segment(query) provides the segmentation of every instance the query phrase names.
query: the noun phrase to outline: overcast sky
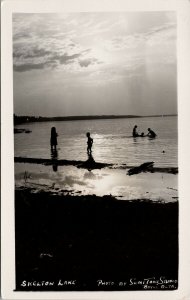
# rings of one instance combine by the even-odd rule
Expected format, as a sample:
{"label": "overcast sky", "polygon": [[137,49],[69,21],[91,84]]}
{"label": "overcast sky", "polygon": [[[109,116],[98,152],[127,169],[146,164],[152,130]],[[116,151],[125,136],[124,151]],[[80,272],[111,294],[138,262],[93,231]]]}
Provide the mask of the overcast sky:
{"label": "overcast sky", "polygon": [[14,102],[14,110],[17,115],[54,116],[108,114],[136,114],[140,115],[157,114],[171,114],[177,112],[176,56],[176,14],[171,12],[144,12],[112,13],[81,13],[59,14],[13,14],[13,20]]}

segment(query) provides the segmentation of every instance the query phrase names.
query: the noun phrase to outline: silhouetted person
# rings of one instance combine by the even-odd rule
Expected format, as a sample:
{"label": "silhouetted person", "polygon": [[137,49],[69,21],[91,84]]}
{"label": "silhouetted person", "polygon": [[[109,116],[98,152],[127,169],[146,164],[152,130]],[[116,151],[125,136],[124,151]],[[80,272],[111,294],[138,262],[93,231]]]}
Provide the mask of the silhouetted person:
{"label": "silhouetted person", "polygon": [[145,136],[143,131],[140,135],[142,137],[144,137]]}
{"label": "silhouetted person", "polygon": [[147,136],[152,137],[150,138],[155,138],[156,137],[156,133],[152,130],[149,128],[148,127],[148,132]]}
{"label": "silhouetted person", "polygon": [[94,164],[95,161],[93,157],[91,152],[86,153],[88,154],[88,160],[89,162],[93,162]]}
{"label": "silhouetted person", "polygon": [[137,133],[137,125],[135,125],[133,129],[133,134],[132,132],[133,137],[136,137],[140,135]]}
{"label": "silhouetted person", "polygon": [[57,128],[53,127],[51,129],[51,136],[50,141],[51,149],[55,149],[56,150],[57,143],[57,139],[58,133],[57,135],[56,129]]}
{"label": "silhouetted person", "polygon": [[90,132],[88,132],[86,133],[87,139],[87,152],[89,155],[92,151],[93,140],[90,136]]}

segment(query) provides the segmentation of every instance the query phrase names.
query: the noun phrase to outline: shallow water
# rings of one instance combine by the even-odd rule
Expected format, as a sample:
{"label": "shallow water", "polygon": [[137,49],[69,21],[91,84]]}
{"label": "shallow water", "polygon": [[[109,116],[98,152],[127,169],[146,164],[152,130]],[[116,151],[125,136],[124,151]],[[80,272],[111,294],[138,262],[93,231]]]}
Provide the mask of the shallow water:
{"label": "shallow water", "polygon": [[[177,117],[152,117],[148,118],[135,118],[121,119],[99,120],[56,122],[47,122],[24,124],[17,126],[17,128],[26,128],[32,130],[30,134],[23,133],[15,134],[15,156],[20,156],[40,158],[51,158],[50,145],[50,133],[51,127],[55,126],[59,135],[58,138],[58,158],[72,160],[86,160],[86,132],[89,130],[94,141],[93,148],[93,156],[96,161],[108,163],[125,163],[129,165],[138,165],[148,161],[154,161],[156,167],[177,167]],[[149,139],[148,137],[140,138],[142,137],[134,138],[131,136],[133,127],[136,123],[138,126],[138,131],[146,133],[148,127],[152,128],[158,135],[156,139]]]}
{"label": "shallow water", "polygon": [[111,170],[107,168],[100,170],[89,171],[84,169],[78,169],[72,166],[58,166],[57,172],[53,171],[52,166],[48,166],[29,164],[15,163],[15,181],[17,187],[21,186],[32,187],[36,191],[42,190],[49,191],[56,193],[76,195],[92,195],[94,194],[98,196],[110,195],[110,194],[118,199],[128,200],[143,199],[149,199],[152,201],[157,201],[172,202],[177,201],[178,196],[177,193],[177,175],[161,173],[143,173],[131,176],[126,175],[126,170]]}

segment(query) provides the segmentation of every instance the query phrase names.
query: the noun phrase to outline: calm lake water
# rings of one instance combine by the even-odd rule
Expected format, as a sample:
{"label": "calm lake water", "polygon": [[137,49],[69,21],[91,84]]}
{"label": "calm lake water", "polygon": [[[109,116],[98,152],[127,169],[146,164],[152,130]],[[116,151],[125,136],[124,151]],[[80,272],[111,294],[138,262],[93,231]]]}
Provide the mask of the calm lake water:
{"label": "calm lake water", "polygon": [[[55,122],[44,122],[23,124],[15,127],[29,129],[33,132],[28,134],[24,133],[14,134],[15,148],[15,156],[39,158],[51,158],[50,143],[50,137],[51,127],[55,126],[58,133],[58,159],[77,160],[87,160],[87,155],[86,151],[87,143],[86,132],[90,132],[94,141],[93,148],[93,156],[96,161],[110,163],[115,163],[131,165],[138,165],[147,161],[154,161],[156,167],[167,167],[171,166],[175,167],[178,165],[177,160],[177,117],[151,117],[147,118],[112,119],[108,120],[98,120]],[[157,133],[157,139],[149,139],[148,137],[140,138],[142,137],[134,138],[131,136],[134,125],[138,125],[138,132],[142,132],[147,133],[148,126]]]}

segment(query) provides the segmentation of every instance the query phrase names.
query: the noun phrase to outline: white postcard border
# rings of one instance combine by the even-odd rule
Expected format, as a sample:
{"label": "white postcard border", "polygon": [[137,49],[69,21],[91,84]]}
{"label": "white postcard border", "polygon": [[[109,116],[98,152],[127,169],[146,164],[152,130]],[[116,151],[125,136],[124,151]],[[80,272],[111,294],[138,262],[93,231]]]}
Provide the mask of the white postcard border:
{"label": "white postcard border", "polygon": [[[189,75],[190,67],[190,2],[187,0],[132,0],[117,0],[113,1],[107,0],[75,0],[47,1],[40,0],[36,1],[28,0],[6,0],[2,2],[2,34],[1,38],[2,44],[2,109],[1,113],[2,135],[2,147],[1,152],[2,158],[1,173],[2,191],[1,189],[2,207],[1,221],[2,227],[2,243],[1,247],[2,255],[1,277],[3,299],[124,299],[139,300],[144,299],[148,300],[167,299],[190,299],[190,289],[189,285],[190,271],[190,220],[189,179],[190,159],[189,154],[190,144],[188,139],[190,135],[189,117],[190,113],[189,105],[190,93]],[[15,279],[14,220],[14,148],[13,125],[13,80],[12,47],[12,13],[17,12],[21,13],[58,12],[80,12],[84,11],[177,11],[177,22],[178,82],[178,95],[179,145],[178,149],[179,159],[179,243],[180,247],[179,252],[179,288],[175,291],[153,291],[137,292],[133,291],[119,292],[15,292]]]}

